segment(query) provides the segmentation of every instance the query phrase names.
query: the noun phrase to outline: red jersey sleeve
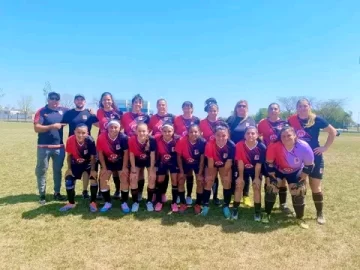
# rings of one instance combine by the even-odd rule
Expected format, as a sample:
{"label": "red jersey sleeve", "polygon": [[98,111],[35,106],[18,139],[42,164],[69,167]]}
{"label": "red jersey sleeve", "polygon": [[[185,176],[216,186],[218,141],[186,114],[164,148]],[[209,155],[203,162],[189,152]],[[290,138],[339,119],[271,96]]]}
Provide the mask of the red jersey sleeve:
{"label": "red jersey sleeve", "polygon": [[270,144],[266,152],[266,161],[275,161],[276,157],[277,147],[278,149],[278,143],[273,143],[271,144]]}
{"label": "red jersey sleeve", "polygon": [[65,149],[67,153],[72,154],[74,150],[74,146],[73,141],[74,139],[74,135],[73,135],[69,137],[66,142],[66,145]]}
{"label": "red jersey sleeve", "polygon": [[210,141],[206,144],[205,151],[205,156],[208,158],[214,159],[214,143],[213,145],[212,141]]}
{"label": "red jersey sleeve", "polygon": [[236,144],[235,160],[243,160],[243,143],[241,140],[240,142]]}
{"label": "red jersey sleeve", "polygon": [[176,153],[180,154],[181,156],[182,152],[183,144],[184,139],[183,138],[179,140],[178,140],[176,144],[175,149]]}
{"label": "red jersey sleeve", "polygon": [[39,109],[35,114],[34,119],[34,124],[43,124],[44,120],[42,113],[43,108]]}
{"label": "red jersey sleeve", "polygon": [[129,148],[129,152],[134,154],[136,152],[136,148],[135,141],[136,137],[135,136],[131,136],[128,141]]}
{"label": "red jersey sleeve", "polygon": [[96,149],[99,151],[103,151],[104,149],[104,140],[105,138],[103,134],[102,134],[98,137],[96,145]]}

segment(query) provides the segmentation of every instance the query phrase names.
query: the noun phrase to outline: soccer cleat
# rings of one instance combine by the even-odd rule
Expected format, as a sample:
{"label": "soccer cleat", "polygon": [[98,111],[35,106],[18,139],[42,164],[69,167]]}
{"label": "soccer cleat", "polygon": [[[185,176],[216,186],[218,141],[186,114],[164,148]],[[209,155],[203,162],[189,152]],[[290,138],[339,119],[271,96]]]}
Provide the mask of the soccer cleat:
{"label": "soccer cleat", "polygon": [[252,207],[252,204],[249,196],[244,196],[243,199],[243,204],[248,207]]}
{"label": "soccer cleat", "polygon": [[120,191],[115,191],[113,195],[113,198],[116,199],[120,199],[121,198],[121,194]]}
{"label": "soccer cleat", "polygon": [[191,197],[189,196],[187,197],[186,198],[186,204],[190,206],[191,206],[193,202]]}
{"label": "soccer cleat", "polygon": [[213,198],[213,203],[216,205],[220,205],[221,203],[221,201],[217,198]]}
{"label": "soccer cleat", "polygon": [[231,215],[231,219],[236,220],[238,220],[238,209],[236,208],[235,210],[235,207],[232,211]]}
{"label": "soccer cleat", "polygon": [[267,224],[270,222],[270,215],[269,215],[265,213],[264,213],[261,220],[262,223]]}
{"label": "soccer cleat", "polygon": [[140,202],[144,199],[143,198],[141,193],[138,193],[138,202]]}
{"label": "soccer cleat", "polygon": [[45,195],[41,195],[40,198],[39,202],[41,205],[45,205],[46,203]]}
{"label": "soccer cleat", "polygon": [[108,202],[106,202],[102,208],[101,207],[100,212],[104,213],[105,212],[106,212],[112,208],[112,204]]}
{"label": "soccer cleat", "polygon": [[155,205],[155,210],[156,212],[160,212],[162,210],[163,204],[159,202]]}
{"label": "soccer cleat", "polygon": [[84,199],[89,199],[89,195],[87,190],[84,190],[82,193],[83,200]]}
{"label": "soccer cleat", "polygon": [[194,207],[194,211],[196,215],[200,214],[202,209],[201,210],[201,206],[198,204],[197,203]]}
{"label": "soccer cleat", "polygon": [[324,217],[322,211],[321,213],[317,213],[317,217],[316,219],[318,224],[323,225],[327,222],[326,221]]}
{"label": "soccer cleat", "polygon": [[293,215],[293,213],[290,208],[287,208],[289,207],[285,204],[281,204],[280,206],[280,210],[285,214],[289,216]]}
{"label": "soccer cleat", "polygon": [[59,193],[54,193],[54,200],[59,201],[65,201],[65,197]]}
{"label": "soccer cleat", "polygon": [[228,219],[231,217],[231,212],[228,206],[224,206],[226,207],[223,207],[223,213],[225,218]]}
{"label": "soccer cleat", "polygon": [[178,196],[176,200],[176,204],[180,204],[180,197]]}
{"label": "soccer cleat", "polygon": [[67,203],[66,205],[60,208],[60,212],[65,212],[74,208],[75,208],[75,204]]}
{"label": "soccer cleat", "polygon": [[184,213],[187,209],[187,205],[185,204],[180,204],[179,211],[180,213]]}
{"label": "soccer cleat", "polygon": [[124,214],[130,213],[130,209],[127,203],[125,202],[121,204],[121,209]]}
{"label": "soccer cleat", "polygon": [[179,211],[179,209],[177,203],[172,203],[171,206],[172,213],[173,211],[175,213]]}
{"label": "soccer cleat", "polygon": [[154,211],[154,207],[152,202],[148,201],[146,204],[147,211],[149,212],[153,212]]}
{"label": "soccer cleat", "polygon": [[97,212],[98,208],[97,210],[97,204],[95,202],[91,202],[89,206],[90,212],[94,213]]}
{"label": "soccer cleat", "polygon": [[138,212],[139,208],[139,203],[138,202],[134,202],[132,205],[131,212],[135,213]]}
{"label": "soccer cleat", "polygon": [[203,216],[207,216],[207,215],[209,211],[209,206],[205,206],[202,208],[201,215]]}
{"label": "soccer cleat", "polygon": [[304,229],[309,229],[309,225],[304,221],[306,220],[301,219],[297,219],[297,222],[300,227]]}
{"label": "soccer cleat", "polygon": [[255,214],[254,215],[254,221],[257,222],[261,222],[261,214],[257,213]]}

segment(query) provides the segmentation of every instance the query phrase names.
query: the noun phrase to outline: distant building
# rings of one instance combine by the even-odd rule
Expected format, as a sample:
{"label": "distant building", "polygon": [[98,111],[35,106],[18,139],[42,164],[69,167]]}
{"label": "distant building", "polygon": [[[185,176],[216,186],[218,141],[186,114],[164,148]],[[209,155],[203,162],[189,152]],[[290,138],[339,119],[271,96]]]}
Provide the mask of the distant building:
{"label": "distant building", "polygon": [[[118,106],[119,110],[123,112],[127,112],[131,111],[132,105],[132,104],[131,100],[115,100],[116,105]],[[148,114],[152,114],[153,112],[150,108],[150,102],[148,101],[144,101],[143,105],[142,112]]]}

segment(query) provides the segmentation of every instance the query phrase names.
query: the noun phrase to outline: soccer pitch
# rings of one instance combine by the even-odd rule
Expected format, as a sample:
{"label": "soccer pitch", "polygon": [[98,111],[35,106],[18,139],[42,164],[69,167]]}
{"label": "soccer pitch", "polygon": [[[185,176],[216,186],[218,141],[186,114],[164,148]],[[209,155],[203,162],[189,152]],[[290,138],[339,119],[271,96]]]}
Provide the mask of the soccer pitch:
{"label": "soccer pitch", "polygon": [[[314,219],[315,211],[309,190],[306,201],[305,217],[311,229],[305,230],[295,224],[294,219],[286,217],[276,209],[268,226],[253,221],[253,208],[241,208],[238,222],[224,220],[221,209],[212,205],[208,217],[194,216],[192,207],[184,214],[171,214],[168,202],[161,213],[147,213],[142,202],[139,213],[126,215],[121,213],[119,201],[115,201],[112,211],[104,214],[88,212],[88,203],[81,198],[82,183],[78,182],[76,188],[78,207],[67,213],[60,213],[59,209],[64,203],[51,201],[53,188],[52,171],[48,170],[47,193],[48,204],[39,206],[34,170],[36,161],[36,136],[31,123],[12,123],[0,122],[1,183],[0,196],[0,269],[179,269],[341,269],[360,269],[360,220],[359,216],[360,160],[360,136],[356,134],[343,134],[336,139],[332,147],[325,155],[324,203],[324,213],[328,223],[323,226],[317,225]],[[288,195],[288,202],[291,207],[291,200]],[[65,194],[64,184],[61,193]]]}

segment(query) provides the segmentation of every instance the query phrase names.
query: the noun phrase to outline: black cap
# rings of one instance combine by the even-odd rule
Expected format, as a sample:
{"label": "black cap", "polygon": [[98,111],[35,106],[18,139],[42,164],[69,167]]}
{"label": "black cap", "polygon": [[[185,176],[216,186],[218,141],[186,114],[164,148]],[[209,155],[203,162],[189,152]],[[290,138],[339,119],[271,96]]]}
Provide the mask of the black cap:
{"label": "black cap", "polygon": [[85,101],[85,96],[81,94],[76,94],[74,98],[74,100],[78,98],[83,98]]}
{"label": "black cap", "polygon": [[60,94],[56,92],[49,92],[48,95],[48,99],[50,99],[50,98],[55,96],[59,98],[57,99],[60,99]]}

